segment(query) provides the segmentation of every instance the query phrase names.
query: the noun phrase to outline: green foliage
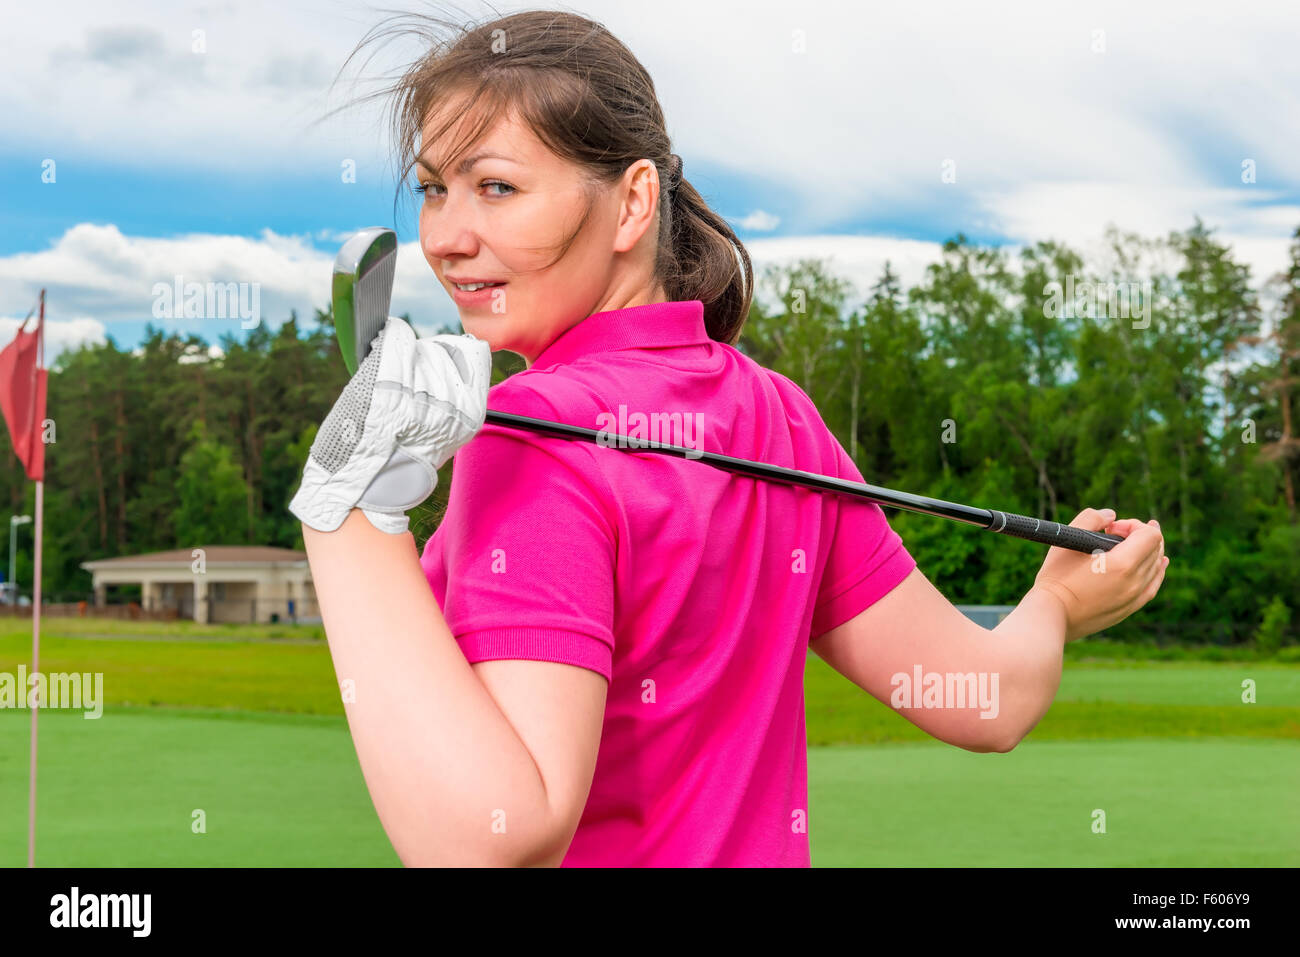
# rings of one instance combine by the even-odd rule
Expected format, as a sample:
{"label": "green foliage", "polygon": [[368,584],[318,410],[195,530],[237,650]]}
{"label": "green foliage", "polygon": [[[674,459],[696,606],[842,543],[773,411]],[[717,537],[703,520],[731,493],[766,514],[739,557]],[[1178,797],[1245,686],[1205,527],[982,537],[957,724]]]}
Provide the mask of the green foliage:
{"label": "green foliage", "polygon": [[178,542],[210,544],[238,544],[251,540],[252,529],[247,526],[246,501],[248,497],[248,487],[228,448],[208,436],[202,420],[195,420],[188,435],[191,447],[182,455],[177,492],[179,503],[171,517]]}
{"label": "green foliage", "polygon": [[[1224,647],[1249,641],[1262,595],[1300,593],[1300,531],[1294,501],[1300,454],[1287,454],[1278,380],[1300,381],[1300,359],[1266,347],[1233,356],[1234,372],[1224,373],[1225,360],[1241,345],[1252,345],[1265,317],[1247,270],[1198,220],[1188,231],[1153,240],[1108,230],[1106,255],[1092,264],[1061,244],[1045,242],[1024,248],[1014,263],[1004,253],[955,237],[915,287],[904,292],[888,263],[859,309],[845,315],[846,291],[831,279],[828,265],[805,261],[786,269],[769,268],[764,283],[777,309],[754,307],[740,345],[744,352],[803,385],[868,482],[951,500],[1068,522],[1084,507],[1114,507],[1122,517],[1159,518],[1173,562],[1161,592],[1142,612],[1106,632],[1110,640],[1176,642]],[[1013,604],[1031,587],[1042,549],[923,516],[889,509],[889,519],[924,572],[955,602]],[[1281,305],[1281,328],[1300,329],[1300,234],[1298,229]],[[1119,301],[1099,295],[1093,308],[1058,308],[1050,291],[1088,285],[1122,291]]]}
{"label": "green foliage", "polygon": [[1274,595],[1264,611],[1262,620],[1255,634],[1255,643],[1258,648],[1266,653],[1276,653],[1287,640],[1287,633],[1291,618],[1291,611],[1280,596]]}

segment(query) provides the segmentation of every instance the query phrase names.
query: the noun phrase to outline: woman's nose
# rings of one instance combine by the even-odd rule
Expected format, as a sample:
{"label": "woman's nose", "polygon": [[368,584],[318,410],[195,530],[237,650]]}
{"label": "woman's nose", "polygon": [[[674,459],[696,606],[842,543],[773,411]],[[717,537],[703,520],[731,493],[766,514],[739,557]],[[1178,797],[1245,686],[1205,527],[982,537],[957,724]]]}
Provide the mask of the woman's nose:
{"label": "woman's nose", "polygon": [[446,259],[456,255],[474,255],[478,241],[472,206],[470,202],[448,196],[441,199],[438,209],[425,211],[421,218],[422,241],[426,255],[430,257]]}

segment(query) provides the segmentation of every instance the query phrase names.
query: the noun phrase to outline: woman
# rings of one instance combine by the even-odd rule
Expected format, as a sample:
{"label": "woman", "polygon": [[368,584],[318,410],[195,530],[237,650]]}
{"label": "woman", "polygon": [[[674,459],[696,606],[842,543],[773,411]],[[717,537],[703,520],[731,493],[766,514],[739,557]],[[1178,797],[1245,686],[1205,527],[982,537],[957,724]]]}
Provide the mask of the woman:
{"label": "woman", "polygon": [[[1090,557],[1052,548],[1033,587],[991,640],[930,585],[876,505],[733,475],[693,462],[482,426],[484,407],[619,432],[612,423],[658,423],[680,431],[648,438],[862,480],[801,389],[733,348],[750,306],[752,273],[744,247],[682,175],[650,77],[631,53],[599,25],[569,13],[529,11],[471,28],[415,65],[395,87],[396,132],[424,195],[419,224],[422,252],[456,304],[467,335],[421,339],[392,319],[378,347],[388,358],[360,368],[349,389],[374,400],[361,437],[371,465],[352,469],[352,493],[299,492],[332,503],[333,516],[318,520],[307,503],[298,513],[358,756],[381,822],[406,865],[810,865],[802,672],[809,647],[872,695],[889,704],[891,676],[923,670],[997,675],[997,717],[969,708],[897,708],[934,737],[972,751],[1008,751],[1046,712],[1060,679],[1063,643],[1122,620],[1155,595],[1167,564],[1158,527],[1087,508],[1072,524],[1125,536],[1099,575]],[[438,466],[458,448],[446,516],[420,556],[404,523],[368,509],[359,490],[395,446]],[[528,367],[487,392],[486,345],[522,354]],[[398,408],[400,397],[425,392],[435,401]]]}

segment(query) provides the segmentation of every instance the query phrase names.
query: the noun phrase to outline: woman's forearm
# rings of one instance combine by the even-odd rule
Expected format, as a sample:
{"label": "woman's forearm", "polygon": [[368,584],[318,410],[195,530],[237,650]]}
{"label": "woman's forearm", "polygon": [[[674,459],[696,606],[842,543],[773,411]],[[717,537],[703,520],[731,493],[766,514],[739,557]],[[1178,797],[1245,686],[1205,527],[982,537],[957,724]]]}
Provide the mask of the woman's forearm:
{"label": "woman's forearm", "polygon": [[411,533],[393,534],[379,531],[355,508],[336,531],[325,533],[303,525],[303,534],[317,596],[354,744],[373,803],[391,842],[407,866],[512,865],[529,860],[551,838],[547,794],[533,758],[474,671],[451,634],[421,568]]}
{"label": "woman's forearm", "polygon": [[1004,663],[999,678],[1001,712],[996,723],[1001,734],[1001,745],[997,750],[1009,750],[1029,733],[1048,711],[1058,690],[1062,674],[1066,627],[1065,611],[1059,600],[1049,593],[1032,588],[1013,611],[991,630],[1000,645]]}

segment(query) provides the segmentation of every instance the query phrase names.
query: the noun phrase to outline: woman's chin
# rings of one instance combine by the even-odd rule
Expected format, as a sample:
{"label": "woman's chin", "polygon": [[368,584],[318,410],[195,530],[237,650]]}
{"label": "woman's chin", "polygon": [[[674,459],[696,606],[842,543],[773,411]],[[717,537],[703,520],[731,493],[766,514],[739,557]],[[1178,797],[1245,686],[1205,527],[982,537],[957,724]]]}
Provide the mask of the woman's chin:
{"label": "woman's chin", "polygon": [[461,325],[465,332],[489,344],[490,349],[494,352],[504,349],[509,350],[514,340],[499,323],[495,324],[489,320],[471,317],[461,316]]}
{"label": "woman's chin", "polygon": [[484,340],[491,341],[492,337],[500,334],[500,325],[475,315],[462,312],[459,317],[462,327],[466,332]]}
{"label": "woman's chin", "polygon": [[528,356],[537,351],[536,336],[523,335],[517,324],[508,317],[500,314],[477,315],[461,313],[460,319],[463,330],[478,339],[487,342],[492,352],[505,351],[514,353],[525,359],[525,363],[530,363]]}

